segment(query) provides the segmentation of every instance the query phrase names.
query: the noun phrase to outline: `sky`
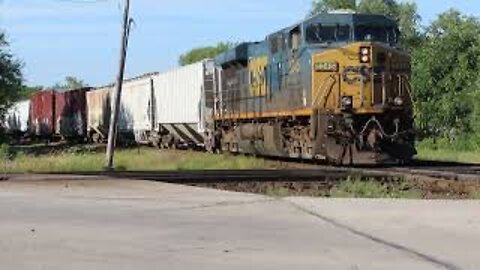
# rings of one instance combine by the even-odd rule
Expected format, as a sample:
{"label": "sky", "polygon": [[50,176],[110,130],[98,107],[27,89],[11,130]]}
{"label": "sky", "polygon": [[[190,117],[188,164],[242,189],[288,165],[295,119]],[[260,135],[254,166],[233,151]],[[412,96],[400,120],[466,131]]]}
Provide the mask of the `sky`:
{"label": "sky", "polygon": [[[24,73],[27,84],[49,86],[62,81],[65,76],[75,76],[93,86],[113,82],[118,68],[119,46],[122,6],[122,0],[0,0],[0,28],[7,32],[12,52],[24,62]],[[211,45],[221,41],[230,41],[234,42],[263,40],[267,34],[292,24],[304,18],[310,8],[311,0],[174,0],[131,0],[131,15],[135,21],[131,35],[125,76],[130,77],[153,71],[163,71],[178,66],[178,56],[194,47]],[[480,16],[480,2],[472,0],[444,0],[440,1],[416,0],[423,24],[427,24],[442,12],[453,7],[469,15]]]}

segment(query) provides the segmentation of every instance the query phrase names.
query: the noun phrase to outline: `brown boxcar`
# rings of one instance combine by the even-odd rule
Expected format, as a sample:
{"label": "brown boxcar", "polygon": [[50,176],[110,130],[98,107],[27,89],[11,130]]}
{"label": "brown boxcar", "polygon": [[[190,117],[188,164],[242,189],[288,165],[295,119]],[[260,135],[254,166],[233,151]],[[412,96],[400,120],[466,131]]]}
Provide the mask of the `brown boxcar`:
{"label": "brown boxcar", "polygon": [[86,101],[86,92],[90,90],[90,88],[82,88],[64,92],[59,92],[55,93],[55,134],[60,136],[65,139],[80,138],[85,138],[87,128]]}
{"label": "brown boxcar", "polygon": [[55,91],[41,91],[32,96],[31,100],[29,122],[29,133],[34,136],[49,137],[53,136],[55,132]]}

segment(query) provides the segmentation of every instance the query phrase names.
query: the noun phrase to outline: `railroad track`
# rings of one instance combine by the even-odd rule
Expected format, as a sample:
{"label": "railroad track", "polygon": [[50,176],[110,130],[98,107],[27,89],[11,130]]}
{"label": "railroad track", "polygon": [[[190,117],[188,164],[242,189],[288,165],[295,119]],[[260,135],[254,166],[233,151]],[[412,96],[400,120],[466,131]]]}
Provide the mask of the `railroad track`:
{"label": "railroad track", "polygon": [[10,175],[8,178],[12,180],[42,180],[55,179],[62,180],[91,179],[122,179],[145,180],[181,184],[215,183],[230,182],[325,182],[337,180],[342,180],[352,177],[360,177],[364,179],[371,179],[382,180],[406,178],[422,178],[463,181],[476,181],[480,182],[480,165],[448,163],[439,162],[431,163],[422,162],[410,166],[370,167],[356,167],[350,168],[308,164],[297,164],[303,168],[292,169],[250,170],[203,170],[181,171],[127,171],[105,172],[82,172],[39,174],[33,175]]}
{"label": "railroad track", "polygon": [[[480,164],[469,164],[450,162],[415,160],[412,165],[402,166],[349,167],[337,167],[281,158],[265,158],[270,160],[281,161],[285,164],[288,164],[287,168],[280,167],[278,170],[219,170],[197,171],[167,171],[145,172],[138,171],[124,172],[72,172],[67,175],[76,175],[94,177],[104,177],[134,179],[140,179],[164,182],[178,183],[191,182],[200,182],[229,181],[234,182],[245,181],[314,181],[344,179],[350,176],[359,176],[376,179],[402,177],[427,177],[432,178],[462,181],[480,181]],[[49,152],[56,150],[68,149],[73,146],[81,146],[90,151],[101,151],[105,147],[102,144],[85,146],[81,145],[59,143],[41,147],[18,146],[18,148],[26,152],[31,151],[36,153]],[[50,174],[53,178],[55,174]]]}
{"label": "railroad track", "polygon": [[297,169],[257,170],[213,170],[189,171],[101,172],[88,172],[61,174],[38,174],[8,175],[7,179],[0,179],[10,181],[37,181],[41,183],[45,181],[66,181],[65,186],[68,187],[68,181],[119,180],[143,180],[185,185],[230,191],[263,194],[271,196],[315,196],[326,197],[331,196],[337,187],[342,186],[342,181],[351,177],[355,179],[375,180],[380,183],[395,196],[402,193],[409,194],[411,193],[426,199],[446,198],[451,199],[466,199],[470,198],[480,191],[480,166],[472,165],[448,164],[422,164],[414,166],[392,167],[348,168],[313,165],[307,168],[302,164],[303,168]]}
{"label": "railroad track", "polygon": [[382,168],[346,168],[322,166],[315,166],[318,168],[295,169],[263,170],[218,170],[196,171],[169,171],[147,172],[118,172],[95,174],[116,178],[137,179],[173,183],[198,183],[221,182],[233,182],[276,181],[280,182],[322,181],[342,180],[352,177],[360,177],[366,179],[376,179],[383,180],[388,179],[411,178],[425,178],[460,181],[480,181],[480,166],[471,166],[463,167],[459,166],[451,167],[419,167],[415,166]]}

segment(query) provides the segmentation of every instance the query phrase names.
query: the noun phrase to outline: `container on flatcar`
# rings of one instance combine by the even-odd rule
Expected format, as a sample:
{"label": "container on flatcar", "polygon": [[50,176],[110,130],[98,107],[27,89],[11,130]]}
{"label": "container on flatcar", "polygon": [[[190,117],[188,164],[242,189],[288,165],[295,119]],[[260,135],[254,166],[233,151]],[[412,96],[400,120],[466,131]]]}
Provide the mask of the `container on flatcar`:
{"label": "container on flatcar", "polygon": [[55,93],[55,133],[63,138],[69,139],[76,138],[84,138],[86,134],[87,117],[86,114],[86,92],[91,88],[82,88],[64,92],[59,92]]}
{"label": "container on flatcar", "polygon": [[156,75],[154,81],[154,91],[156,115],[156,126],[159,136],[157,143],[165,147],[171,146],[176,144],[201,145],[205,142],[203,137],[206,127],[208,118],[211,117],[211,110],[207,108],[206,103],[206,96],[213,96],[216,86],[215,76],[216,72],[213,60],[205,60],[200,62]]}
{"label": "container on flatcar", "polygon": [[101,142],[107,139],[108,132],[111,114],[111,94],[113,87],[111,86],[106,86],[104,87],[97,88],[86,93],[87,115],[87,135],[90,140],[97,142]]}
{"label": "container on flatcar", "polygon": [[55,133],[55,91],[42,91],[35,94],[31,97],[30,114],[30,120],[29,133],[34,136],[45,137],[52,137]]}
{"label": "container on flatcar", "polygon": [[4,119],[4,126],[7,134],[12,135],[20,135],[25,134],[28,130],[28,125],[30,105],[30,100],[20,101],[15,103],[8,111]]}

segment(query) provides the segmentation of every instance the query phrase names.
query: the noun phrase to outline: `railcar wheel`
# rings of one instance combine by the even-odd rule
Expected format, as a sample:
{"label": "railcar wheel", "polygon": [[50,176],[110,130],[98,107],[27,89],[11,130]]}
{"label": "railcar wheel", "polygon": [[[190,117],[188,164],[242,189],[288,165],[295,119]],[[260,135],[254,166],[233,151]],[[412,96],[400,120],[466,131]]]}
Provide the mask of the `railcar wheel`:
{"label": "railcar wheel", "polygon": [[100,135],[101,134],[95,133],[94,133],[91,138],[93,139],[91,140],[95,143],[99,143],[97,144],[101,143],[102,139]]}

